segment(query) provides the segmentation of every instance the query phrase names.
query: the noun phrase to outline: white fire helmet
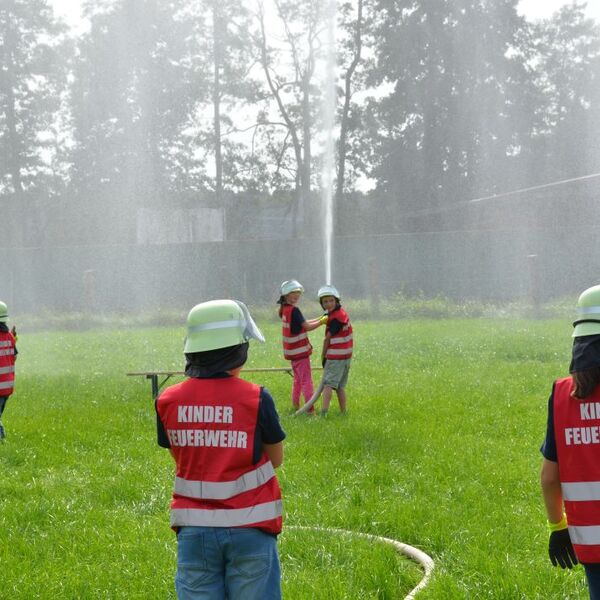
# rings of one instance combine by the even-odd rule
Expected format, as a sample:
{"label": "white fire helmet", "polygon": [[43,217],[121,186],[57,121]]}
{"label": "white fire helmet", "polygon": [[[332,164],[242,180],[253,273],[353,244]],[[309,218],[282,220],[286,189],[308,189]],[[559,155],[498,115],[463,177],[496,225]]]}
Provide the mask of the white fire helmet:
{"label": "white fire helmet", "polygon": [[0,301],[0,322],[7,322],[8,318],[8,312],[7,305],[3,302]]}
{"label": "white fire helmet", "polygon": [[299,292],[303,293],[304,289],[300,282],[294,279],[285,281],[281,284],[280,289],[280,296],[286,296],[293,292]]}
{"label": "white fire helmet", "polygon": [[318,297],[320,302],[323,297],[329,296],[333,296],[339,301],[341,300],[340,295],[338,291],[334,286],[330,285],[323,285],[318,291]]}

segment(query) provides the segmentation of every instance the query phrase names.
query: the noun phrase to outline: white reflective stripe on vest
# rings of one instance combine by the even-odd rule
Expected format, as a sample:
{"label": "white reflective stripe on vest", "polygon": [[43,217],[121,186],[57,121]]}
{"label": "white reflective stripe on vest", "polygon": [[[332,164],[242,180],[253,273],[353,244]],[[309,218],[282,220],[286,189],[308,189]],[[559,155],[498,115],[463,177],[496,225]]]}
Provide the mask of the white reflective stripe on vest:
{"label": "white reflective stripe on vest", "polygon": [[9,348],[11,349],[4,350],[0,350],[0,356],[3,356],[14,355],[14,348]]}
{"label": "white reflective stripe on vest", "polygon": [[351,353],[353,349],[349,348],[338,349],[334,349],[330,348],[328,348],[326,354],[329,355],[346,355]]}
{"label": "white reflective stripe on vest", "polygon": [[256,505],[251,507],[236,509],[203,509],[195,508],[171,509],[171,526],[196,526],[219,527],[232,527],[250,525],[277,518],[282,515],[282,500],[275,501]]}
{"label": "white reflective stripe on vest", "polygon": [[330,340],[330,344],[339,344],[346,343],[353,340],[352,334],[351,334],[345,337],[332,337]]}
{"label": "white reflective stripe on vest", "polygon": [[305,333],[301,333],[301,334],[291,337],[293,336],[286,336],[283,340],[287,343],[294,343],[307,339],[307,334]]}
{"label": "white reflective stripe on vest", "polygon": [[221,500],[231,498],[239,494],[259,487],[275,476],[275,471],[270,461],[264,464],[259,468],[247,473],[235,480],[226,482],[194,481],[176,477],[175,482],[175,493],[181,495],[192,498]]}
{"label": "white reflective stripe on vest", "polygon": [[600,500],[600,481],[595,481],[593,482],[579,482],[561,483],[563,499],[569,501],[596,501]]}
{"label": "white reflective stripe on vest", "polygon": [[0,390],[5,389],[13,388],[14,386],[14,380],[9,380],[11,381],[0,381]]}
{"label": "white reflective stripe on vest", "polygon": [[570,538],[573,544],[586,545],[600,545],[600,525],[588,526],[568,526],[568,527]]}
{"label": "white reflective stripe on vest", "polygon": [[15,372],[15,367],[13,366],[10,366],[6,367],[0,367],[0,375],[4,374],[11,373]]}
{"label": "white reflective stripe on vest", "polygon": [[201,331],[211,330],[218,329],[224,329],[236,327],[236,328],[245,329],[246,325],[246,320],[228,320],[226,321],[207,323],[188,327],[188,332],[195,333]]}
{"label": "white reflective stripe on vest", "polygon": [[0,348],[3,348],[11,346],[12,344],[10,340],[3,340],[5,341],[0,341]]}
{"label": "white reflective stripe on vest", "polygon": [[299,354],[304,353],[311,349],[309,345],[306,345],[301,347],[293,349],[284,349],[284,355],[289,356],[293,356]]}

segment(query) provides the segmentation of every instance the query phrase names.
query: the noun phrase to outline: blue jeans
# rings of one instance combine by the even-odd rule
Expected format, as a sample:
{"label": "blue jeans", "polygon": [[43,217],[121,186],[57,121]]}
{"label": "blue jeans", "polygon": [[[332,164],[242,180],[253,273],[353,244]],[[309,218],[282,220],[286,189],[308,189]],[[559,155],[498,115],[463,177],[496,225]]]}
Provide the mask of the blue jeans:
{"label": "blue jeans", "polygon": [[585,571],[591,600],[600,600],[600,563],[592,563],[588,564],[583,564]]}
{"label": "blue jeans", "polygon": [[281,600],[280,581],[281,577],[276,538],[256,528],[226,528],[185,526],[179,528],[177,572],[175,581],[178,600]]}
{"label": "blue jeans", "polygon": [[5,432],[1,419],[3,413],[9,396],[0,396],[0,440],[4,440],[5,438]]}
{"label": "blue jeans", "polygon": [[0,418],[1,418],[5,408],[6,403],[9,397],[10,396],[0,396]]}

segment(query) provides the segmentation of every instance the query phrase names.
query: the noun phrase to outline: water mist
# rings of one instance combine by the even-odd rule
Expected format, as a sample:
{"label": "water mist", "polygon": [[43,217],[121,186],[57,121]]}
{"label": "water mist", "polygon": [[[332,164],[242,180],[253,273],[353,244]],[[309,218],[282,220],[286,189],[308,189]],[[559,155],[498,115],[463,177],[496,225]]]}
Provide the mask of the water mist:
{"label": "water mist", "polygon": [[336,47],[335,38],[336,0],[327,0],[325,8],[325,15],[327,27],[325,50],[325,69],[323,107],[323,129],[325,137],[321,179],[321,189],[324,231],[325,283],[332,284],[332,249],[333,227],[333,190],[335,175],[334,133],[335,123],[336,96],[335,92],[336,86]]}

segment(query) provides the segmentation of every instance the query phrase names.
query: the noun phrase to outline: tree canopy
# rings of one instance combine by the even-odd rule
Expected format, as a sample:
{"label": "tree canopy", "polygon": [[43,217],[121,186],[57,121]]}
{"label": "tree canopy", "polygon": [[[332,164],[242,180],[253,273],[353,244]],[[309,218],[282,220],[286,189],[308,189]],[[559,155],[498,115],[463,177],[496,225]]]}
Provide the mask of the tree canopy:
{"label": "tree canopy", "polygon": [[110,0],[98,6],[86,5],[89,28],[76,35],[54,16],[47,0],[6,0],[0,7],[0,203],[5,210],[30,211],[33,206],[67,206],[81,213],[125,215],[143,207],[223,205],[231,195],[291,198],[297,220],[305,220],[313,211],[312,197],[319,187],[324,135],[334,135],[337,142],[337,211],[352,197],[369,192],[382,216],[379,226],[383,232],[406,228],[410,215],[435,214],[467,199],[599,171],[598,137],[600,125],[600,29],[575,2],[544,21],[530,23],[517,12],[517,0],[349,0],[338,4],[336,77],[337,123],[331,132],[323,130],[325,32],[321,13],[325,4],[311,0]]}

